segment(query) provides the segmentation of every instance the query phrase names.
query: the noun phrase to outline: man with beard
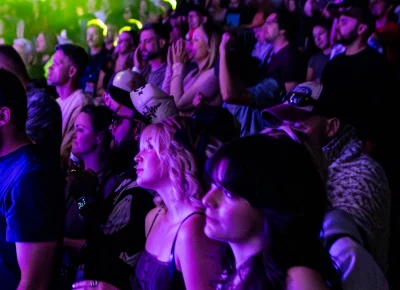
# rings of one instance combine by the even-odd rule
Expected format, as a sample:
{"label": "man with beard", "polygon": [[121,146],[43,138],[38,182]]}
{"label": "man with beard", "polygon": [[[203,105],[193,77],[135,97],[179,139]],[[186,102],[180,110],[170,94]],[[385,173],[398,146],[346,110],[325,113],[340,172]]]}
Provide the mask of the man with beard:
{"label": "man with beard", "polygon": [[356,129],[358,137],[364,142],[364,150],[369,153],[383,166],[389,182],[392,194],[392,204],[393,222],[397,220],[396,213],[400,203],[397,198],[400,185],[397,177],[399,157],[397,149],[397,142],[394,142],[393,133],[397,128],[395,106],[391,105],[394,99],[393,93],[397,91],[395,87],[396,83],[396,73],[394,68],[379,54],[367,45],[368,38],[375,28],[375,20],[371,15],[366,4],[355,4],[352,6],[340,7],[338,30],[338,40],[346,47],[346,51],[328,62],[322,74],[321,81],[324,87],[321,97],[332,96],[332,105],[341,104],[340,114],[343,121],[353,125]]}
{"label": "man with beard", "polygon": [[337,40],[346,47],[345,52],[333,58],[326,66],[322,74],[321,81],[324,86],[323,94],[331,95],[337,97],[339,102],[343,102],[342,111],[342,115],[347,121],[355,126],[359,135],[362,140],[371,142],[375,144],[383,137],[381,136],[382,130],[378,130],[383,124],[387,126],[388,122],[384,115],[388,116],[387,99],[394,90],[392,89],[395,82],[395,75],[394,71],[385,60],[384,57],[369,47],[367,43],[368,39],[375,27],[374,19],[367,7],[357,3],[352,6],[342,7],[338,7],[339,15]]}
{"label": "man with beard", "polygon": [[[110,127],[112,138],[111,146],[115,154],[112,161],[117,162],[121,173],[118,177],[116,189],[101,203],[94,203],[89,192],[94,192],[97,187],[90,172],[80,172],[76,182],[80,184],[83,195],[75,197],[78,202],[78,210],[87,223],[88,239],[76,244],[76,250],[81,252],[81,265],[78,269],[76,281],[85,280],[94,287],[100,281],[113,285],[119,289],[130,289],[129,280],[130,275],[134,273],[132,269],[140,251],[145,247],[145,218],[147,214],[154,206],[152,195],[147,191],[139,187],[136,182],[136,175],[133,164],[133,159],[138,151],[138,144],[140,135],[145,126],[144,118],[135,110],[130,97],[130,92],[137,88],[139,83],[136,79],[138,75],[128,70],[115,73],[111,78],[105,98],[105,103],[114,113],[114,120]],[[75,288],[79,288],[80,283],[87,282],[78,282]]]}
{"label": "man with beard", "polygon": [[157,23],[147,23],[142,29],[140,33],[140,42],[138,47],[135,52],[133,71],[139,73],[145,77],[147,83],[153,84],[160,88],[162,88],[167,67],[166,59],[168,44],[168,31],[164,25]]}
{"label": "man with beard", "polygon": [[[389,236],[389,222],[391,199],[390,189],[384,171],[380,165],[363,151],[363,142],[358,138],[352,125],[341,118],[342,104],[337,101],[338,97],[321,95],[322,85],[316,82],[308,82],[296,86],[294,90],[284,96],[282,104],[263,110],[262,116],[273,124],[278,125],[287,132],[295,134],[298,140],[307,144],[326,182],[328,200],[333,208],[341,209],[351,215],[356,223],[363,238],[363,244],[370,252],[383,271],[387,271]],[[362,286],[356,289],[367,289]],[[285,127],[291,129],[286,131]],[[355,266],[355,270],[360,268]]]}

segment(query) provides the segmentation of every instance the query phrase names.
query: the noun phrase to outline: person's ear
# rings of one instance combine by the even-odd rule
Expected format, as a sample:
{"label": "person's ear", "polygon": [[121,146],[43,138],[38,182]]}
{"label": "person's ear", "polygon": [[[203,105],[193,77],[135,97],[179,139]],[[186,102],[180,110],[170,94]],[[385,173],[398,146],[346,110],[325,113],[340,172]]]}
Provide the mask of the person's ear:
{"label": "person's ear", "polygon": [[326,134],[329,138],[333,138],[338,132],[340,128],[340,120],[339,120],[336,118],[332,118],[327,120],[326,129]]}
{"label": "person's ear", "polygon": [[69,77],[72,78],[75,74],[76,76],[77,70],[76,66],[70,66],[69,71]]}
{"label": "person's ear", "polygon": [[357,32],[358,32],[358,35],[361,35],[365,33],[367,29],[367,25],[365,24],[359,24]]}
{"label": "person's ear", "polygon": [[11,110],[7,107],[4,107],[0,108],[0,127],[4,126],[9,123],[11,116]]}
{"label": "person's ear", "polygon": [[162,38],[160,39],[159,40],[159,44],[160,48],[164,48],[166,44],[166,40]]}
{"label": "person's ear", "polygon": [[105,136],[104,137],[104,132],[101,132],[97,134],[97,139],[96,137],[97,145],[100,147],[102,145],[103,141]]}

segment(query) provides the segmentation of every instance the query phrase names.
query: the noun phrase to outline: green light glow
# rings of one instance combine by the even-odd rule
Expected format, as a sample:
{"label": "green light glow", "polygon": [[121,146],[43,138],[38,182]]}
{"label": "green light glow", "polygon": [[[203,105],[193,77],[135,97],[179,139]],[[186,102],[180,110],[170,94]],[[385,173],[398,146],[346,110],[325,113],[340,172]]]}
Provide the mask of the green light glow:
{"label": "green light glow", "polygon": [[93,25],[96,26],[100,26],[103,30],[103,36],[106,37],[107,33],[107,27],[104,23],[104,22],[99,19],[93,19],[89,21],[88,21],[87,25],[88,27]]}
{"label": "green light glow", "polygon": [[129,19],[128,22],[137,26],[139,30],[142,29],[143,25],[142,24],[139,20],[135,19]]}

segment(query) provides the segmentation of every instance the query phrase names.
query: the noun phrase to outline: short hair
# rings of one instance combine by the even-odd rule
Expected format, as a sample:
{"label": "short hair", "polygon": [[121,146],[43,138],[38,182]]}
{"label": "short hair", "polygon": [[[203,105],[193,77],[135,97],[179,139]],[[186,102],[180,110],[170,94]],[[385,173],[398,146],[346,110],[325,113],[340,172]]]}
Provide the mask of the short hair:
{"label": "short hair", "polygon": [[106,37],[107,33],[107,26],[99,19],[93,19],[87,22],[87,28],[91,27],[95,27],[100,33],[102,37]]}
{"label": "short hair", "polygon": [[144,25],[140,32],[140,33],[147,30],[153,30],[157,37],[163,39],[165,39],[168,43],[169,39],[169,32],[167,26],[160,23],[148,23]]}
{"label": "short hair", "polygon": [[329,33],[330,33],[332,25],[332,22],[328,20],[322,19],[323,18],[316,20],[312,27],[313,29],[318,26],[323,28],[327,30],[328,32]]}
{"label": "short hair", "polygon": [[200,16],[205,17],[209,17],[209,14],[207,10],[200,5],[194,4],[193,5],[189,5],[188,9],[188,13],[191,13],[189,12],[193,11],[199,14]]}
{"label": "short hair", "polygon": [[129,30],[124,30],[120,31],[119,35],[120,34],[121,35],[122,33],[126,33],[130,36],[132,41],[132,45],[136,47],[139,45],[139,33],[135,30],[131,29]]}
{"label": "short hair", "polygon": [[281,8],[274,12],[277,16],[277,22],[280,30],[285,30],[286,32],[286,37],[289,41],[293,41],[295,37],[294,25],[294,21],[293,16],[286,8]]}
{"label": "short hair", "polygon": [[82,47],[72,44],[67,43],[67,44],[56,45],[56,51],[61,50],[70,60],[77,69],[77,75],[80,77],[84,72],[89,63],[89,59],[88,55]]}
{"label": "short hair", "polygon": [[2,67],[10,71],[15,74],[24,82],[28,82],[29,80],[29,76],[25,65],[21,57],[15,49],[10,45],[0,45],[0,68]]}
{"label": "short hair", "polygon": [[16,75],[9,71],[5,69],[0,68],[0,107],[6,107],[10,109],[12,113],[12,118],[16,125],[18,130],[25,132],[26,123],[27,119],[27,98],[25,89],[20,79]]}

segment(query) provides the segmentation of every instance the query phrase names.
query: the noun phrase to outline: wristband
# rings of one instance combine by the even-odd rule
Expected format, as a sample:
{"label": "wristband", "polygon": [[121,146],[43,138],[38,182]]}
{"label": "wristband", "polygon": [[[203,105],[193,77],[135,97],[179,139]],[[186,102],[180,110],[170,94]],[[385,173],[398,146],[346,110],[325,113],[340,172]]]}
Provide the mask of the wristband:
{"label": "wristband", "polygon": [[77,206],[79,211],[83,210],[88,204],[90,204],[94,203],[94,200],[92,198],[88,198],[88,197],[83,196],[81,197],[77,200]]}

